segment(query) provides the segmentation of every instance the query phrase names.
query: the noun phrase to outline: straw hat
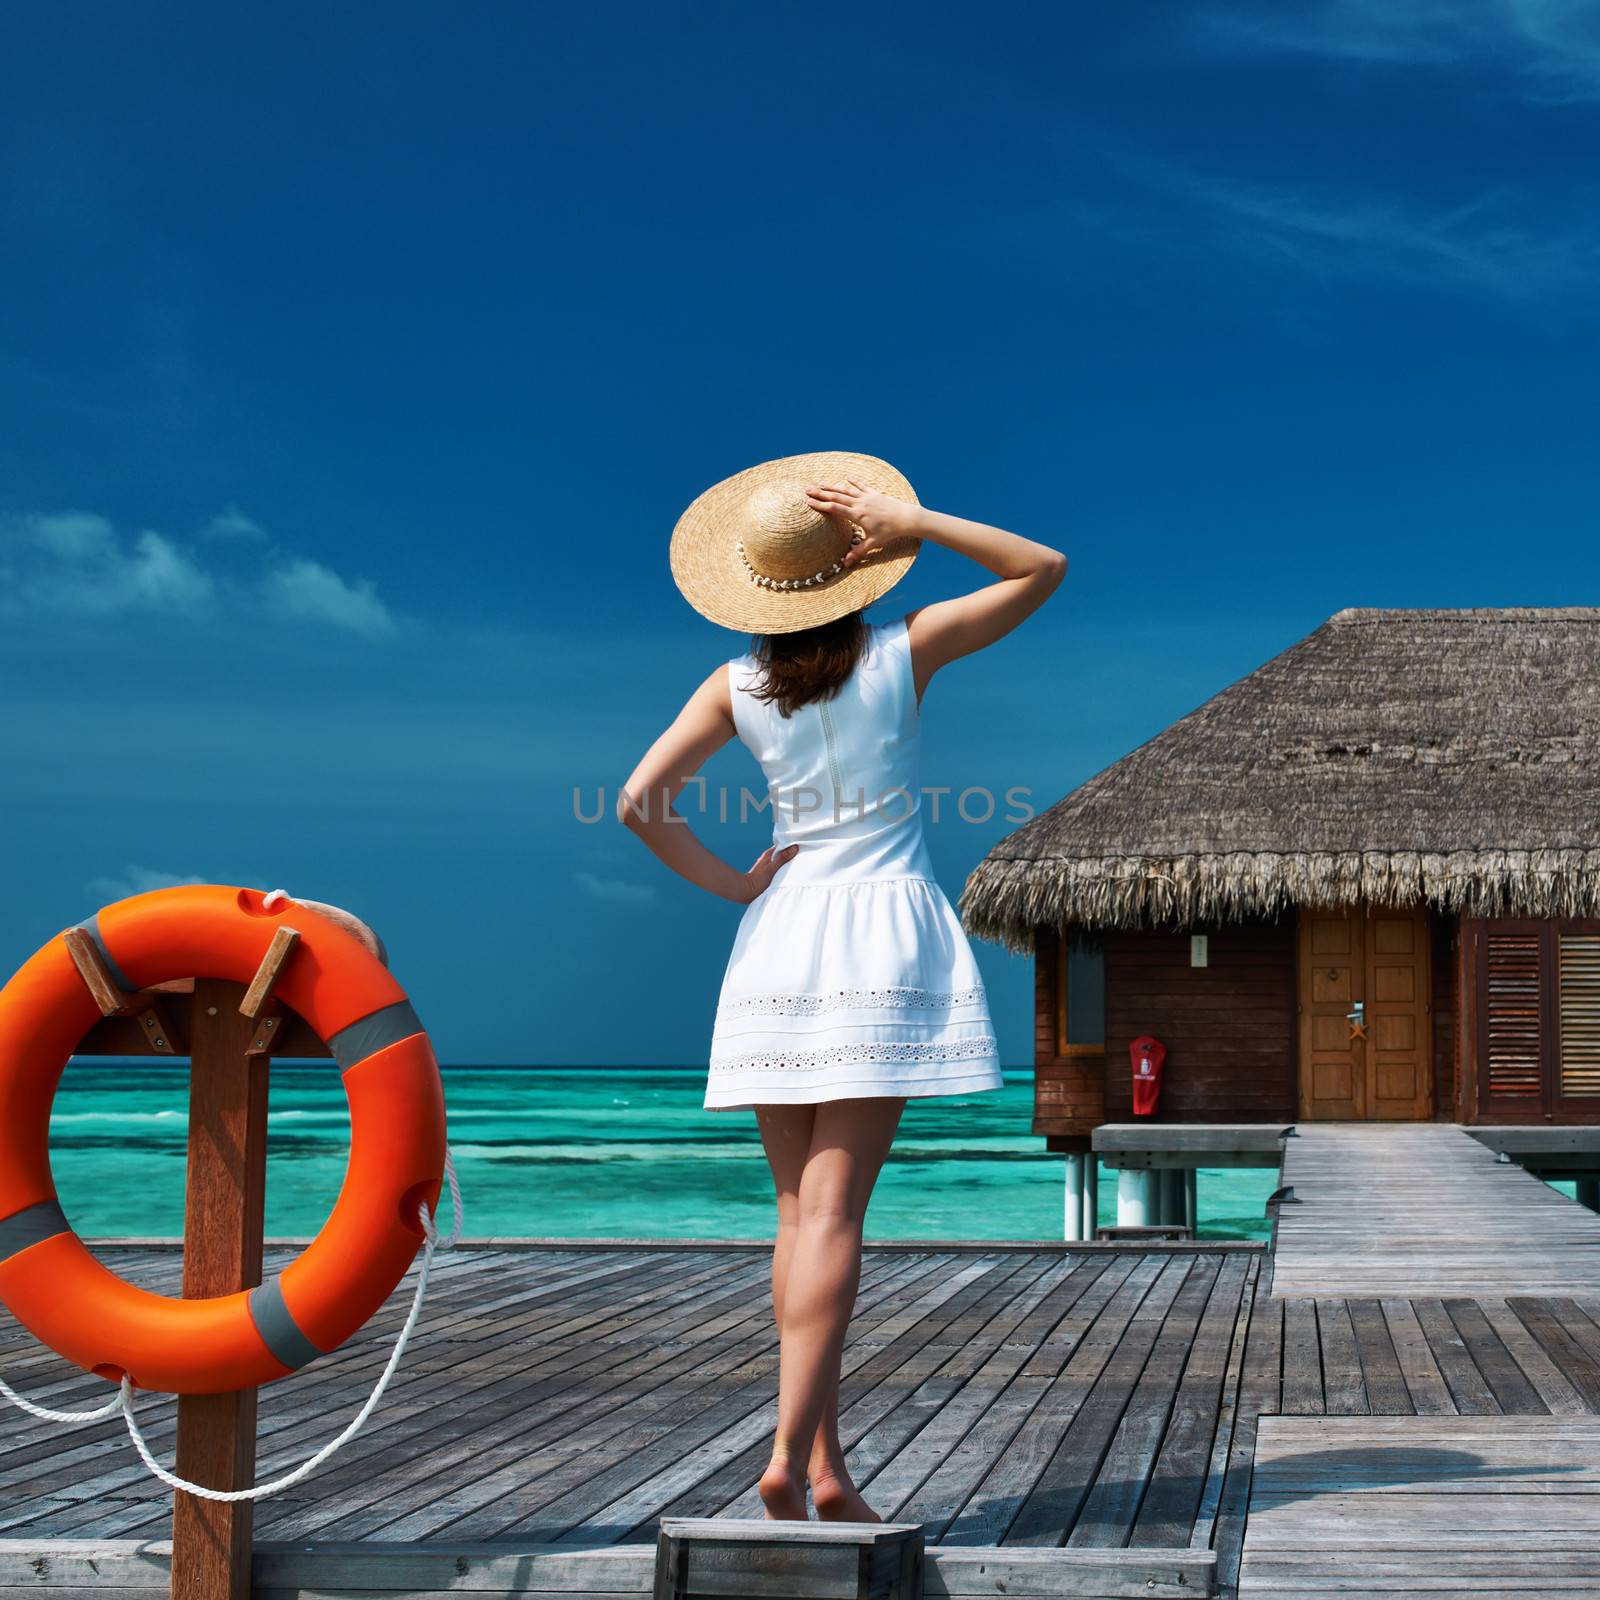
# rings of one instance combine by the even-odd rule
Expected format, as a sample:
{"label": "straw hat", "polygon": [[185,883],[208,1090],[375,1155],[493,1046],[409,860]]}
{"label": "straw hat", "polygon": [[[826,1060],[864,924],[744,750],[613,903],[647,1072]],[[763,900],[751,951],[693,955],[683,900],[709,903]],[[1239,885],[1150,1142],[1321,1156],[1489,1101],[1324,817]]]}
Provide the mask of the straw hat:
{"label": "straw hat", "polygon": [[807,486],[855,478],[868,487],[915,504],[918,500],[908,481],[884,460],[850,452],[819,452],[786,457],[746,469],[704,491],[685,511],[674,530],[669,551],[673,576],[691,606],[715,623],[744,632],[769,635],[793,632],[835,620],[878,599],[903,577],[918,553],[920,541],[912,536],[897,540],[847,570],[840,564],[854,537],[847,526],[813,509],[804,496]]}

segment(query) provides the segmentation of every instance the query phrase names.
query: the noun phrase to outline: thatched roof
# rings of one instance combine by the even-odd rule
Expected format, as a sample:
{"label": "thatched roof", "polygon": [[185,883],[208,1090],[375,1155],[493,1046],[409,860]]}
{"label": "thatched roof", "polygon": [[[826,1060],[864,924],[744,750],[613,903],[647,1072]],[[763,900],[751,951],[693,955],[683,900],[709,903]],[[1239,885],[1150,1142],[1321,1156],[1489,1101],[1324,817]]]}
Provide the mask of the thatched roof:
{"label": "thatched roof", "polygon": [[1031,948],[1034,928],[1172,926],[1275,913],[1294,905],[1425,902],[1478,914],[1600,916],[1600,608],[1490,610],[1348,610],[1176,723],[1001,841],[970,876],[960,904],[968,930],[1020,950]]}

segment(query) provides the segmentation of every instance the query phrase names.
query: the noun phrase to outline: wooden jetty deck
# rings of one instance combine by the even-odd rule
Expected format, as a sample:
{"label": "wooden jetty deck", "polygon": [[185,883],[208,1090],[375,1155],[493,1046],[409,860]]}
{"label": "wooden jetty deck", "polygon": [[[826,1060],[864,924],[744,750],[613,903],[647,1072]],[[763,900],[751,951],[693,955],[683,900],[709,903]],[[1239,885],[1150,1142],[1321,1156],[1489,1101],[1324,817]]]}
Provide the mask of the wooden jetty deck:
{"label": "wooden jetty deck", "polygon": [[[1262,1249],[927,1248],[871,1249],[847,1353],[842,1430],[863,1489],[886,1519],[922,1523],[929,1546],[952,1552],[1014,1551],[1023,1565],[1055,1550],[1083,1593],[1208,1593],[1219,1521],[1243,1510],[1241,1466],[1231,1450],[1244,1341]],[[475,1249],[444,1259],[415,1354],[367,1431],[313,1480],[258,1508],[258,1586],[277,1592],[326,1593],[330,1570],[303,1563],[287,1582],[284,1563],[311,1544],[345,1563],[389,1560],[387,1582],[364,1573],[350,1589],[397,1588],[393,1546],[427,1544],[434,1558],[484,1559],[485,1545],[552,1556],[626,1545],[647,1556],[660,1516],[760,1516],[754,1490],[772,1425],[776,1364],[764,1249],[706,1249]],[[171,1521],[167,1497],[144,1473],[115,1422],[63,1431],[7,1410],[0,1421],[0,1587],[49,1540],[98,1541],[103,1571],[138,1565],[133,1542],[164,1539]],[[344,1350],[261,1394],[261,1476],[302,1457],[363,1399],[402,1308],[396,1302]],[[0,1367],[28,1395],[68,1408],[104,1393],[9,1325],[0,1339]],[[175,1251],[107,1251],[111,1265],[155,1289],[176,1289]],[[147,1423],[156,1451],[171,1451],[173,1404],[150,1396]],[[1109,1566],[1121,1574],[1111,1586],[1081,1587]]]}
{"label": "wooden jetty deck", "polygon": [[1240,1594],[1311,1600],[1349,1600],[1350,1596],[1524,1595],[1544,1600],[1590,1600],[1600,1592],[1600,1462],[1595,1454],[1600,1422],[1545,1416],[1406,1419],[1266,1418],[1261,1426]]}
{"label": "wooden jetty deck", "polygon": [[1278,1212],[1273,1291],[1278,1296],[1506,1295],[1557,1296],[1600,1291],[1600,1216],[1576,1204],[1451,1124],[1304,1124],[1285,1143],[1281,1181],[1295,1194]]}
{"label": "wooden jetty deck", "polygon": [[[1297,1200],[1279,1211],[1276,1255],[1257,1247],[916,1244],[870,1248],[846,1360],[843,1433],[867,1497],[888,1519],[925,1526],[930,1595],[1321,1595],[1314,1582],[1337,1571],[1340,1592],[1410,1593],[1424,1555],[1436,1560],[1432,1592],[1520,1592],[1519,1547],[1553,1552],[1542,1595],[1600,1594],[1583,1552],[1600,1547],[1593,1463],[1600,1460],[1600,1260],[1589,1214],[1452,1128],[1360,1130],[1376,1155],[1355,1160],[1341,1128],[1303,1128],[1286,1146]],[[313,1479],[259,1508],[255,1569],[259,1600],[478,1592],[642,1597],[651,1591],[653,1538],[659,1517],[753,1517],[777,1374],[764,1248],[752,1244],[501,1242],[444,1256],[413,1355],[368,1431]],[[141,1470],[116,1422],[65,1429],[0,1408],[0,1592],[154,1600],[163,1588],[169,1499]],[[362,1401],[403,1311],[404,1292],[354,1342],[261,1396],[261,1477],[304,1458]],[[0,1370],[28,1395],[65,1408],[99,1399],[104,1388],[42,1350],[0,1313]],[[1458,1141],[1467,1147],[1482,1206],[1452,1180],[1426,1211],[1362,1203],[1374,1169],[1404,1185],[1427,1160],[1451,1179]],[[180,1257],[170,1247],[104,1248],[107,1263],[151,1288],[176,1292]],[[1490,1224],[1502,1197],[1555,1243],[1502,1237]],[[171,1456],[174,1405],[148,1396],[142,1409],[157,1452]],[[1361,1230],[1395,1229],[1412,1226],[1405,1251],[1360,1249]],[[1453,1225],[1484,1246],[1463,1255]]]}

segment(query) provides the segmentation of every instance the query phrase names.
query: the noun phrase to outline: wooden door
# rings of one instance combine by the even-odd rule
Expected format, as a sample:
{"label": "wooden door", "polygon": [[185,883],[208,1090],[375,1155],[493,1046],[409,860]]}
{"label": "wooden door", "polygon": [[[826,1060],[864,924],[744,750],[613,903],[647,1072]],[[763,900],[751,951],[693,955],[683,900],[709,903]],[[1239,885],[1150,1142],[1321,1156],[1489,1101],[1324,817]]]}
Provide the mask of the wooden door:
{"label": "wooden door", "polygon": [[1301,910],[1298,945],[1298,988],[1300,1051],[1300,1115],[1303,1120],[1351,1120],[1363,1117],[1365,1053],[1348,1016],[1365,991],[1365,918],[1358,910]]}
{"label": "wooden door", "polygon": [[1305,1119],[1414,1120],[1431,1116],[1431,1032],[1428,916],[1425,909],[1354,908],[1345,910],[1301,912],[1299,933],[1300,1115]]}

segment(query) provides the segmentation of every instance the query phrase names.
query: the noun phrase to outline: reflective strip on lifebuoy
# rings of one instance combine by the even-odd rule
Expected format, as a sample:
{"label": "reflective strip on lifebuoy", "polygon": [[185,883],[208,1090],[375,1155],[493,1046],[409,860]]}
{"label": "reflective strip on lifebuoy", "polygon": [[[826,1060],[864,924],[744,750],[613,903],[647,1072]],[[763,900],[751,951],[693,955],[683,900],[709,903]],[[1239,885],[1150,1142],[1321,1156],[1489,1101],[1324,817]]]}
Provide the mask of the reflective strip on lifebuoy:
{"label": "reflective strip on lifebuoy", "polygon": [[100,1015],[60,936],[43,947],[0,992],[0,1301],[41,1341],[84,1368],[152,1390],[203,1394],[249,1388],[284,1376],[343,1343],[374,1314],[402,1278],[422,1241],[417,1205],[436,1206],[444,1159],[445,1113],[437,1063],[422,1024],[389,971],[351,934],[303,905],[281,901],[268,912],[258,891],[216,886],[184,886],[135,897],[107,908],[81,925],[98,946],[114,982],[129,991],[192,975],[249,983],[277,927],[289,921],[302,937],[274,992],[330,1045],[351,1105],[351,1150],[342,1190],[321,1232],[297,1259],[257,1289],[206,1299],[172,1299],[131,1286],[102,1265],[74,1234],[56,1198],[47,1151],[51,1105],[66,1062]]}

